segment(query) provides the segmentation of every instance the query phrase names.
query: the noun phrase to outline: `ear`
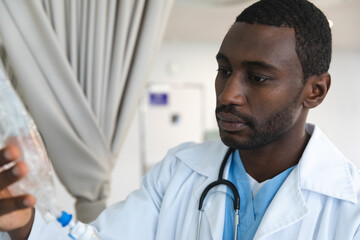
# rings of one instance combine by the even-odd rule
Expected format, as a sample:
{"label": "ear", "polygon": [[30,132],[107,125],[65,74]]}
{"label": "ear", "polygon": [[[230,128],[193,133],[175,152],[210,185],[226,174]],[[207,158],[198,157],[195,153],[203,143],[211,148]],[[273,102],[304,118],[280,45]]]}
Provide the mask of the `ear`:
{"label": "ear", "polygon": [[303,102],[303,106],[308,109],[318,107],[316,106],[320,105],[326,96],[330,88],[331,82],[331,78],[330,74],[327,72],[319,75],[315,75],[308,78],[306,83],[305,84],[306,94],[305,98]]}

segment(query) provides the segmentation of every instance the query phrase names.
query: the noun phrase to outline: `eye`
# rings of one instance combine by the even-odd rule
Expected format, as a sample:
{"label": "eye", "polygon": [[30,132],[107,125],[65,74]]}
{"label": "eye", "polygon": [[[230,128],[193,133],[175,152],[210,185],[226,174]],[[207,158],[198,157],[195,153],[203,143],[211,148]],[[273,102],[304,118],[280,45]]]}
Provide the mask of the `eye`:
{"label": "eye", "polygon": [[223,67],[218,67],[217,72],[218,70],[218,73],[226,77],[230,76],[232,72],[231,70]]}
{"label": "eye", "polygon": [[249,75],[248,78],[249,80],[255,82],[259,83],[265,81],[269,79],[269,77],[262,76],[256,75]]}

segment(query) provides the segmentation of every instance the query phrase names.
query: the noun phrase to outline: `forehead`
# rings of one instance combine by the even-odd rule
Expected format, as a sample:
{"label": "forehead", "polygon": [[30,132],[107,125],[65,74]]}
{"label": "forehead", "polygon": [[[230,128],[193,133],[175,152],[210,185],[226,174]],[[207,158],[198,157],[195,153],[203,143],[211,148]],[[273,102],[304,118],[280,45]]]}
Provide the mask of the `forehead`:
{"label": "forehead", "polygon": [[295,50],[295,33],[294,29],[285,27],[278,27],[256,24],[249,24],[241,22],[236,22],[230,29],[223,41],[219,51],[221,54],[226,56],[231,62],[244,61],[259,61],[264,62],[279,68],[284,67],[301,67],[298,57]]}

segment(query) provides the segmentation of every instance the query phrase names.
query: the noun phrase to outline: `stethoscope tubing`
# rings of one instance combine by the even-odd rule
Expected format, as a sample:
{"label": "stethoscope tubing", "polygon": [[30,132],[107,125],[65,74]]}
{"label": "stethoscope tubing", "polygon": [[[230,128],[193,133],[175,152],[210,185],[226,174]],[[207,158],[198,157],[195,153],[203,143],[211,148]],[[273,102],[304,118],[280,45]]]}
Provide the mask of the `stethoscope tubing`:
{"label": "stethoscope tubing", "polygon": [[240,208],[240,197],[238,192],[234,184],[231,182],[227,180],[223,179],[219,179],[209,184],[202,193],[200,198],[198,210],[201,211],[202,209],[203,203],[208,192],[213,188],[219,185],[225,185],[231,189],[234,195],[234,200],[233,204],[234,210],[236,210]]}

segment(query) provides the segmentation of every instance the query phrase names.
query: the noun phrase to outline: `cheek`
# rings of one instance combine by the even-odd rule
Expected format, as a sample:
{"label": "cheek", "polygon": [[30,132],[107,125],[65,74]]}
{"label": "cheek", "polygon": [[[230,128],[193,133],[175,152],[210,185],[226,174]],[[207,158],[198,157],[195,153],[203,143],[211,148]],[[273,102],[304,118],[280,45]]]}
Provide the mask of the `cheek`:
{"label": "cheek", "polygon": [[255,117],[260,121],[264,121],[270,116],[279,111],[289,104],[293,99],[294,95],[288,94],[288,90],[281,89],[280,87],[276,89],[259,91],[252,91],[248,93],[247,101],[250,108],[253,116]]}
{"label": "cheek", "polygon": [[218,97],[221,93],[223,91],[225,84],[224,86],[223,82],[218,79],[218,76],[215,80],[215,91],[217,99]]}

